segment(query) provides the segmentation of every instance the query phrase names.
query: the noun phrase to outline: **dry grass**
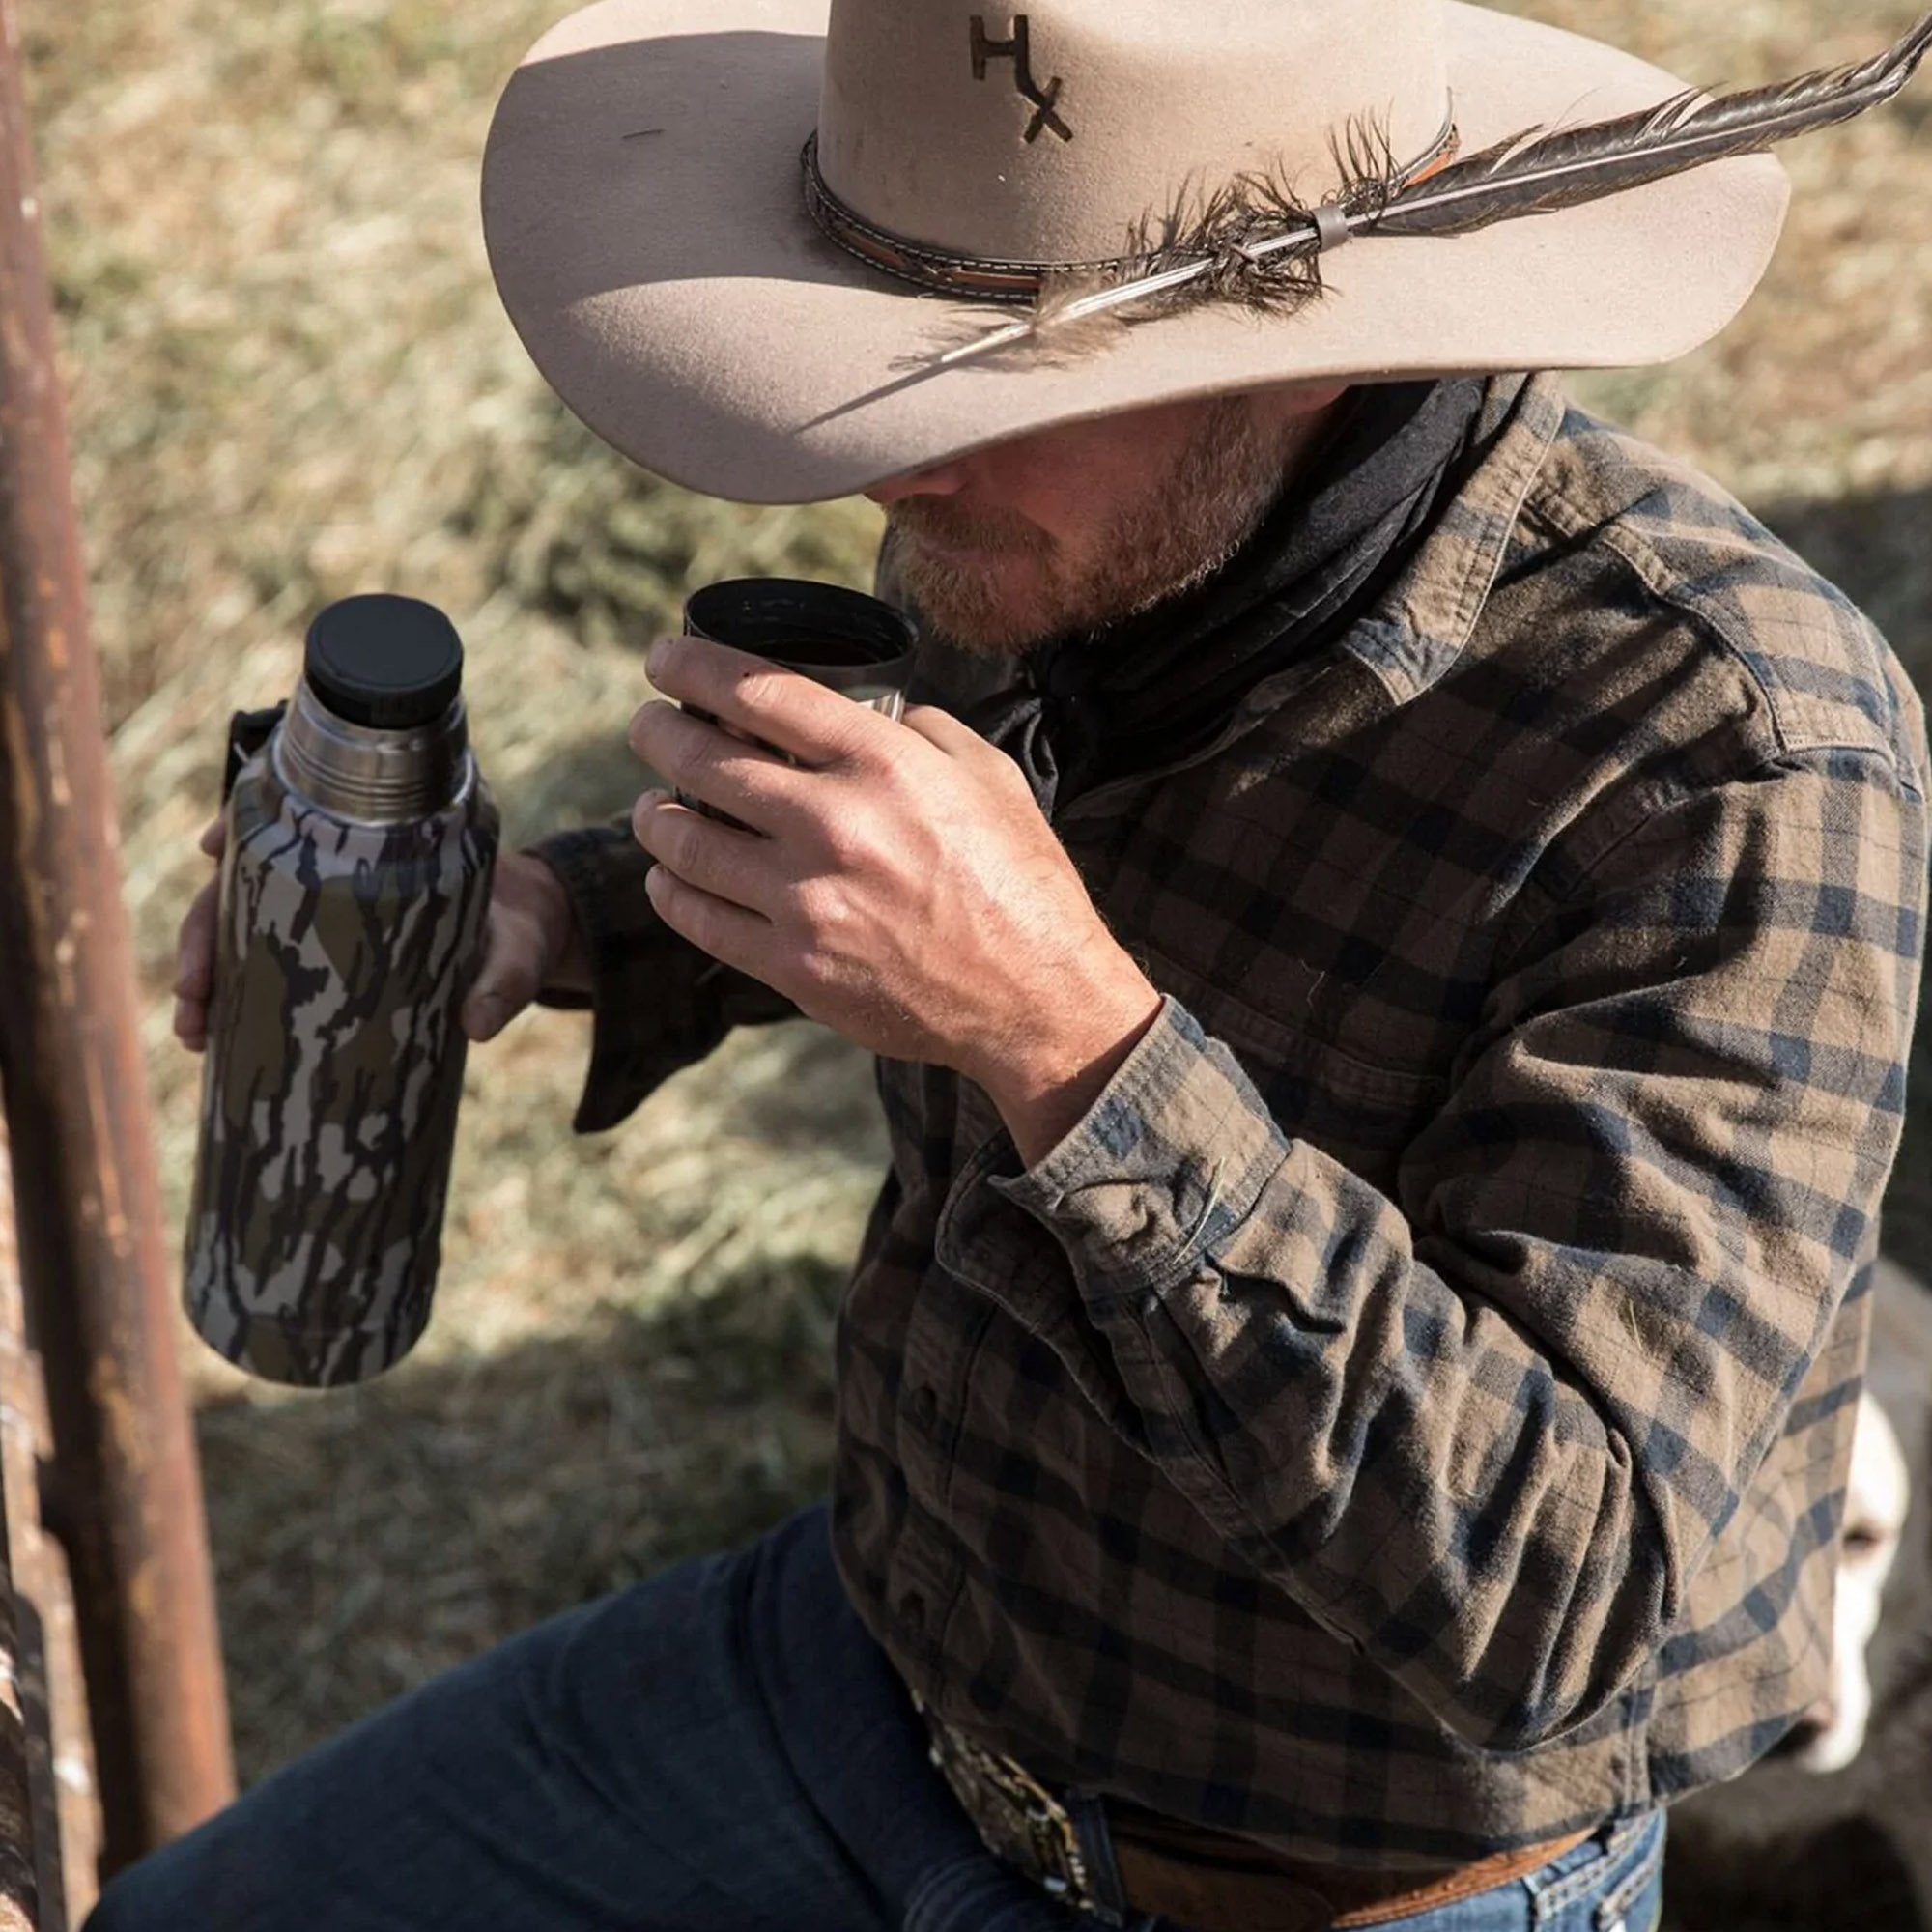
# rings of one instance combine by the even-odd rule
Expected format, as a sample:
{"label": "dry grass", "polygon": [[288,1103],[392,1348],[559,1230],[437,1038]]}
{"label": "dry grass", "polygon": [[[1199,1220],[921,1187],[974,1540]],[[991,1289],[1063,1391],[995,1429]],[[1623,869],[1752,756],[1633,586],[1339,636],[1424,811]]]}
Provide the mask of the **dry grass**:
{"label": "dry grass", "polygon": [[[866,507],[754,512],[702,502],[632,473],[563,414],[532,374],[491,295],[474,214],[477,158],[497,87],[562,0],[21,0],[68,355],[78,476],[109,700],[165,1179],[178,1214],[191,1149],[195,1068],[169,1041],[164,988],[175,923],[201,874],[192,835],[209,810],[226,711],[286,691],[304,617],[329,596],[381,585],[426,595],[455,613],[469,644],[476,731],[514,836],[616,807],[635,787],[620,727],[643,689],[636,650],[692,582],[749,569],[863,578],[874,525]],[[311,1400],[245,1384],[190,1343],[242,1768],[251,1776],[402,1687],[553,1608],[759,1524],[822,1483],[829,1436],[828,1311],[879,1163],[865,1067],[840,1046],[797,1028],[737,1039],[701,1074],[681,1077],[620,1134],[576,1144],[566,1128],[585,1038],[580,1020],[543,1015],[473,1058],[440,1310],[417,1356],[377,1387]],[[1886,116],[1816,139],[1792,156],[1800,195],[1778,266],[1745,318],[1718,343],[1669,370],[1588,380],[1588,399],[1708,465],[1861,595],[1918,665],[1932,666],[1932,128],[1925,87]],[[1620,41],[1715,85],[1866,51],[1912,17],[1918,0],[1829,8],[1823,0],[1544,0],[1524,10]],[[1932,1265],[1932,1089],[1921,1059],[1918,1122],[1893,1203],[1896,1246]]]}

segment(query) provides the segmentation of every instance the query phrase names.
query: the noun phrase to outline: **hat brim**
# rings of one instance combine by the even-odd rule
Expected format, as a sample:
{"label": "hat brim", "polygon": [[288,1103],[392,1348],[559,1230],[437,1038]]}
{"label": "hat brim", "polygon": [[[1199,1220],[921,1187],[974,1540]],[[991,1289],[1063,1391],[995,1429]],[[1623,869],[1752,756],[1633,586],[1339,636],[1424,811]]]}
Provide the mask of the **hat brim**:
{"label": "hat brim", "polygon": [[[1507,221],[1462,238],[1361,240],[1324,261],[1325,294],[1292,316],[1267,318],[1214,306],[1130,327],[1092,354],[1066,359],[1007,355],[934,370],[929,358],[961,339],[961,316],[996,323],[1011,313],[921,293],[866,266],[822,238],[805,212],[798,155],[816,119],[827,0],[598,0],[552,29],[526,57],[497,104],[483,166],[485,242],[501,298],[531,357],[567,405],[613,447],[649,469],[704,494],[749,502],[806,502],[839,497],[1018,434],[1154,403],[1293,381],[1388,380],[1440,373],[1642,365],[1678,357],[1719,331],[1741,308],[1771,260],[1789,194],[1782,167],[1768,156],[1719,163],[1559,213]],[[1678,78],[1600,43],[1479,7],[1451,4],[1446,13],[1455,109],[1465,154],[1542,123],[1575,124],[1644,107],[1682,90]]]}

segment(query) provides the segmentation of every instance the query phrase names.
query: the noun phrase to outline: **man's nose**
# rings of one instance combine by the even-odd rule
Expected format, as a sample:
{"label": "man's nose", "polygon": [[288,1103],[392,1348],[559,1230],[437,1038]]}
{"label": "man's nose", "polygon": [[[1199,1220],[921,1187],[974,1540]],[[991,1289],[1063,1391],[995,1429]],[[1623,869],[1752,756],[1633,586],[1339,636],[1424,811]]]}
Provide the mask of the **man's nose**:
{"label": "man's nose", "polygon": [[888,508],[897,502],[916,497],[955,495],[965,487],[965,469],[961,463],[947,463],[887,480],[865,491],[864,495],[879,506]]}

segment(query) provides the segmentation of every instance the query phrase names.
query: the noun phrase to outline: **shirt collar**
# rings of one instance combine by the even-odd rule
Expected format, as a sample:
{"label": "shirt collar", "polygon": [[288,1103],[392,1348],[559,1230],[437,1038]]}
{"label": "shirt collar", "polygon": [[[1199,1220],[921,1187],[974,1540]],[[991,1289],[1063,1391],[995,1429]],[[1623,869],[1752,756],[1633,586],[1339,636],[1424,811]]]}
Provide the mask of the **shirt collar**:
{"label": "shirt collar", "polygon": [[1440,679],[1464,649],[1488,601],[1526,499],[1563,425],[1567,407],[1559,378],[1543,373],[1493,376],[1488,384],[1475,440],[1485,453],[1376,608],[1355,622],[1339,643],[1377,676],[1396,704],[1406,703]]}

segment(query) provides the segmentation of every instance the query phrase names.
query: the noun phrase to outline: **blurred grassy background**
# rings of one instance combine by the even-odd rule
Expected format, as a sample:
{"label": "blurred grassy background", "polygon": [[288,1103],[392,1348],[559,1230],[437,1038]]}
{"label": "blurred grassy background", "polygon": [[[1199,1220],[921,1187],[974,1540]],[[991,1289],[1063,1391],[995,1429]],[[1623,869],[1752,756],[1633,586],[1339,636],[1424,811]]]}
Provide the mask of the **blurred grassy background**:
{"label": "blurred grassy background", "polygon": [[[492,294],[475,219],[477,162],[494,98],[521,50],[564,9],[556,0],[20,0],[55,274],[169,1212],[178,1226],[191,1157],[197,1065],[171,1043],[167,991],[175,925],[204,872],[193,840],[213,801],[226,713],[286,693],[307,617],[328,598],[379,586],[423,595],[452,611],[469,641],[474,730],[514,838],[617,808],[637,788],[621,729],[644,689],[638,652],[694,582],[766,569],[865,582],[877,523],[867,505],[756,511],[700,501],[630,470],[561,411],[529,368]],[[184,1335],[199,1417],[242,1771],[248,1779],[368,1708],[526,1622],[687,1553],[747,1535],[823,1484],[829,1444],[831,1311],[882,1158],[867,1066],[838,1041],[800,1026],[734,1039],[704,1071],[680,1077],[619,1134],[575,1143],[567,1130],[587,1035],[576,1016],[536,1015],[472,1059],[438,1317],[412,1360],[372,1388],[308,1399],[245,1382]],[[1779,262],[1744,319],[1717,343],[1674,368],[1580,380],[1586,400],[1703,463],[1867,603],[1922,677],[1932,660],[1932,87],[1789,154],[1799,196]],[[1618,42],[1714,87],[1870,53],[1912,19],[1918,1],[1538,0],[1520,10]],[[1889,1226],[1902,1258],[1932,1266],[1932,1094],[1926,1040]]]}

